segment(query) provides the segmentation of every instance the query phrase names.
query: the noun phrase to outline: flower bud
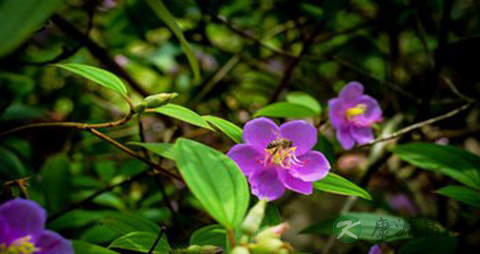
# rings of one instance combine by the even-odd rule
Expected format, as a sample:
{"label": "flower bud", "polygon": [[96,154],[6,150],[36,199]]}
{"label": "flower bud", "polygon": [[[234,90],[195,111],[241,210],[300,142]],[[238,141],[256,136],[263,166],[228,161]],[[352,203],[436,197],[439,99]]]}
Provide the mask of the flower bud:
{"label": "flower bud", "polygon": [[235,247],[232,251],[232,254],[250,254],[249,250],[247,250],[249,249],[243,246],[239,246]]}
{"label": "flower bud", "polygon": [[255,238],[256,241],[261,241],[265,239],[279,239],[282,234],[287,230],[289,229],[289,224],[286,222],[285,222],[278,225],[271,227],[269,227],[265,229],[259,233],[257,235]]}
{"label": "flower bud", "polygon": [[259,200],[259,202],[252,208],[250,210],[244,220],[241,226],[242,233],[249,235],[253,235],[259,228],[263,219],[266,207],[267,201],[265,200]]}
{"label": "flower bud", "polygon": [[263,240],[251,245],[250,249],[253,254],[286,254],[291,253],[292,249],[290,245],[281,241],[280,239],[268,238],[267,239],[263,239]]}
{"label": "flower bud", "polygon": [[133,111],[136,113],[140,113],[144,111],[147,107],[147,103],[144,101],[141,102],[133,107]]}
{"label": "flower bud", "polygon": [[144,98],[144,102],[146,102],[147,108],[154,108],[162,106],[168,103],[169,101],[178,96],[178,94],[176,93],[161,93],[153,95]]}
{"label": "flower bud", "polygon": [[211,245],[202,245],[204,246],[196,245],[190,245],[185,251],[184,249],[182,253],[201,254],[214,254],[218,252],[219,251],[219,247]]}

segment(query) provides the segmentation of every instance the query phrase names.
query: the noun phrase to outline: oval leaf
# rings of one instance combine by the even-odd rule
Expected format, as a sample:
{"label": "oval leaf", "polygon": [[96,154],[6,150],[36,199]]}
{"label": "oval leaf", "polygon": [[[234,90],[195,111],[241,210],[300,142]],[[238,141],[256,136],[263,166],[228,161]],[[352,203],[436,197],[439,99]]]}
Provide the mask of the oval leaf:
{"label": "oval leaf", "polygon": [[246,179],[233,161],[228,157],[222,153],[214,149],[194,141],[180,138],[176,142],[177,166],[184,179],[189,188],[196,197],[211,216],[215,218],[218,222],[227,228],[232,229],[240,224],[246,212],[249,202],[249,191]]}
{"label": "oval leaf", "polygon": [[47,208],[50,213],[55,213],[67,206],[68,202],[69,203],[72,184],[71,180],[72,178],[70,172],[70,162],[66,154],[62,153],[51,157],[46,161],[42,167],[41,171],[42,179],[42,188],[45,195],[46,200]]}
{"label": "oval leaf", "polygon": [[114,251],[106,248],[83,241],[77,240],[73,240],[72,243],[74,250],[75,253],[88,254],[117,254],[119,253]]}
{"label": "oval leaf", "polygon": [[480,208],[480,192],[463,186],[448,186],[435,191],[440,194],[454,199],[467,204],[475,207]]}
{"label": "oval leaf", "polygon": [[[146,253],[149,251],[155,242],[157,235],[149,232],[133,232],[116,239],[109,245],[109,248],[114,248]],[[160,254],[168,253],[171,249],[167,241],[165,234],[164,233],[151,253]]]}
{"label": "oval leaf", "polygon": [[288,102],[278,102],[269,105],[257,111],[254,115],[254,117],[260,116],[275,117],[308,117],[317,115],[318,114],[311,109],[302,105],[297,104]]}
{"label": "oval leaf", "polygon": [[121,80],[115,75],[105,70],[95,67],[87,65],[74,63],[67,64],[56,64],[55,66],[68,70],[83,77],[95,82],[103,86],[113,90],[123,95],[127,95],[127,90],[125,86]]}
{"label": "oval leaf", "polygon": [[314,188],[318,190],[339,194],[343,195],[356,196],[369,200],[372,199],[369,193],[365,190],[355,184],[344,178],[336,174],[332,173],[328,173],[326,177],[314,183]]}
{"label": "oval leaf", "polygon": [[160,156],[171,160],[175,160],[175,147],[173,144],[169,143],[151,143],[133,142],[129,142],[128,144],[142,147]]}
{"label": "oval leaf", "polygon": [[206,226],[195,231],[191,236],[189,241],[190,245],[197,245],[201,246],[206,245],[211,245],[221,247],[226,250],[225,244],[227,239],[226,232],[225,228],[217,224]]}
{"label": "oval leaf", "polygon": [[166,115],[197,126],[211,130],[213,130],[207,122],[199,115],[193,111],[185,107],[175,104],[166,104],[166,105],[156,108],[152,109],[151,111]]}
{"label": "oval leaf", "polygon": [[480,188],[480,157],[465,150],[450,146],[440,145],[428,143],[413,143],[411,144],[399,145],[392,151],[402,159],[418,167],[428,170],[434,171],[448,176],[468,186],[476,188]]}
{"label": "oval leaf", "polygon": [[242,143],[242,129],[236,125],[228,121],[218,117],[208,115],[204,116],[201,117],[224,133],[229,137],[235,142],[238,143]]}
{"label": "oval leaf", "polygon": [[321,107],[318,101],[314,98],[308,94],[303,92],[291,92],[286,95],[286,98],[287,102],[305,106],[305,107],[309,108],[317,114],[321,114]]}

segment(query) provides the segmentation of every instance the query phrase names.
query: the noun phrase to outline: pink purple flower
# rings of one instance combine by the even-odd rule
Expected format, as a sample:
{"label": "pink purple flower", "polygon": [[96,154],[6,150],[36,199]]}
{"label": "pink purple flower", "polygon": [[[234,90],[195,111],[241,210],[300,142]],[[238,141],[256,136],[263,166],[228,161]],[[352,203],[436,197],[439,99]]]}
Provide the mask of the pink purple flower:
{"label": "pink purple flower", "polygon": [[357,82],[350,82],[341,90],[338,97],[329,100],[329,115],[332,125],[336,131],[336,135],[338,140],[344,149],[350,149],[356,144],[364,144],[374,139],[373,131],[371,127],[374,123],[381,121],[382,117],[382,111],[377,101],[368,95],[363,94],[364,90],[363,85]]}
{"label": "pink purple flower", "polygon": [[22,199],[17,199],[8,201],[0,206],[0,253],[43,254],[73,254],[74,252],[71,243],[56,233],[45,229],[46,215],[45,210],[33,201]]}
{"label": "pink purple flower", "polygon": [[231,148],[228,154],[236,163],[242,171],[248,178],[253,194],[261,199],[274,200],[284,195],[286,188],[302,194],[311,194],[313,190],[313,186],[312,182],[321,179],[326,176],[330,168],[330,164],[323,154],[317,151],[312,151],[313,146],[317,143],[317,131],[311,124],[300,120],[287,122],[278,127],[272,120],[265,118],[257,118],[246,123],[243,132],[243,138],[246,144],[238,144]]}
{"label": "pink purple flower", "polygon": [[369,251],[368,254],[382,254],[382,250],[380,246],[377,244],[373,246],[372,246]]}
{"label": "pink purple flower", "polygon": [[395,210],[403,214],[408,215],[415,215],[419,212],[418,211],[416,207],[412,201],[404,194],[394,194],[396,195],[391,195],[387,197],[387,200],[390,206]]}

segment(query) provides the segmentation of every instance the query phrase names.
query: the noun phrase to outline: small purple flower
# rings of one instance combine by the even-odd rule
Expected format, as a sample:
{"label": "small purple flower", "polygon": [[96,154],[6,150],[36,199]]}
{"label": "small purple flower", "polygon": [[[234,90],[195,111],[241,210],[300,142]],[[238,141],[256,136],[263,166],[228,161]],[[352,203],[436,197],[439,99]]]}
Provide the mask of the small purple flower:
{"label": "small purple flower", "polygon": [[35,202],[19,198],[14,200],[8,201],[0,206],[0,253],[43,254],[73,254],[74,252],[70,242],[54,232],[44,229],[46,218],[45,210],[37,204]]}
{"label": "small purple flower", "polygon": [[412,201],[404,194],[396,194],[387,197],[387,200],[390,206],[395,210],[403,214],[408,215],[416,215],[418,212],[416,207]]}
{"label": "small purple flower", "polygon": [[246,123],[243,132],[243,138],[246,143],[236,145],[230,149],[227,155],[233,159],[245,175],[247,176],[252,189],[252,193],[261,199],[273,200],[282,196],[287,188],[296,192],[304,194],[311,194],[313,190],[313,186],[312,182],[321,179],[326,176],[330,168],[330,164],[323,154],[317,151],[311,151],[317,140],[317,131],[312,125],[304,121],[292,121],[282,124],[279,128],[272,120],[265,118],[257,118]]}
{"label": "small purple flower", "polygon": [[330,120],[336,132],[337,138],[344,149],[351,149],[355,143],[360,144],[364,144],[374,139],[373,131],[371,127],[373,124],[382,120],[382,111],[377,101],[371,97],[363,94],[364,90],[363,85],[357,82],[349,82],[340,92],[338,97],[329,100],[329,114]]}
{"label": "small purple flower", "polygon": [[368,254],[382,254],[382,250],[378,244],[377,244],[373,246],[372,246],[369,251]]}

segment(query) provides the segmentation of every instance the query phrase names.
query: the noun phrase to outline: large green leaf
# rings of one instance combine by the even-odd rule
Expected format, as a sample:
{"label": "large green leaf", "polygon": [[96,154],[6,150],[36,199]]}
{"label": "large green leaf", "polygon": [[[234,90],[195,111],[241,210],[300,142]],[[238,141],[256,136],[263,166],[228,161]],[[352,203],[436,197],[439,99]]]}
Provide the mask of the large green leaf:
{"label": "large green leaf", "polygon": [[344,178],[334,173],[329,173],[322,179],[314,183],[314,188],[318,190],[339,194],[343,195],[356,196],[369,200],[372,199],[369,193],[365,190],[355,184]]}
{"label": "large green leaf", "polygon": [[249,191],[246,179],[242,173],[231,159],[222,153],[214,149],[197,142],[191,140],[180,138],[176,144],[177,165],[187,185],[209,214],[217,220],[221,224],[227,228],[232,229],[241,223],[249,204]]}
{"label": "large green leaf", "polygon": [[[114,240],[108,247],[111,248],[121,249],[139,252],[146,253],[148,252],[155,242],[157,235],[149,232],[132,232],[128,234],[120,237]],[[163,234],[155,248],[154,248],[152,253],[157,254],[163,254],[168,253],[171,249],[168,243],[165,235]]]}
{"label": "large green leaf", "polygon": [[133,142],[129,142],[128,144],[142,147],[158,155],[166,158],[171,160],[175,160],[175,147],[173,144],[169,143],[151,143]]}
{"label": "large green leaf", "polygon": [[22,0],[21,2],[17,0],[4,0],[0,2],[0,17],[2,24],[0,27],[0,57],[15,49],[18,46],[36,30],[37,30],[44,21],[52,14],[62,1],[60,0],[44,0],[40,1],[36,0]]}
{"label": "large green leaf", "polygon": [[182,31],[176,22],[174,18],[164,4],[162,0],[147,0],[147,2],[160,19],[166,24],[175,35],[179,41],[181,45],[182,49],[186,55],[194,74],[195,83],[198,83],[201,79],[199,65],[191,46],[185,38]]}
{"label": "large green leaf", "polygon": [[194,125],[211,130],[213,130],[209,124],[199,115],[191,110],[185,107],[175,104],[166,104],[166,105],[156,108],[152,109],[152,111],[172,117],[191,124]]}
{"label": "large green leaf", "polygon": [[74,250],[75,253],[82,254],[117,254],[119,253],[114,251],[106,248],[83,241],[77,240],[73,240],[72,243]]}
{"label": "large green leaf", "polygon": [[41,171],[42,179],[42,185],[44,193],[46,198],[47,208],[50,213],[54,213],[66,207],[69,201],[70,197],[72,182],[71,183],[70,166],[70,161],[65,153],[62,153],[51,157],[46,161],[42,167]]}
{"label": "large green leaf", "polygon": [[418,167],[447,175],[460,182],[471,187],[480,188],[480,157],[462,149],[450,146],[440,145],[428,143],[410,143],[412,144],[399,145],[392,151],[402,159]]}
{"label": "large green leaf", "polygon": [[292,103],[302,105],[308,108],[309,108],[317,114],[321,114],[321,107],[318,101],[314,98],[308,94],[303,92],[291,92],[286,95],[286,101]]}
{"label": "large green leaf", "polygon": [[260,116],[275,117],[288,117],[297,118],[314,116],[318,114],[310,108],[299,104],[287,102],[278,102],[266,106],[263,108],[258,110],[254,115],[254,117]]}
{"label": "large green leaf", "polygon": [[242,129],[236,125],[224,119],[218,117],[207,115],[201,117],[224,133],[229,137],[235,142],[238,143],[242,143]]}
{"label": "large green leaf", "polygon": [[95,67],[87,65],[75,63],[70,63],[68,64],[56,64],[55,66],[68,70],[83,77],[95,82],[103,86],[113,90],[123,95],[127,95],[127,90],[121,79],[112,73],[102,69]]}
{"label": "large green leaf", "polygon": [[226,232],[225,228],[217,224],[209,225],[201,228],[195,231],[191,236],[189,241],[190,245],[201,245],[199,246],[207,245],[211,245],[221,247],[225,250],[226,238],[227,240]]}
{"label": "large green leaf", "polygon": [[475,207],[480,208],[480,192],[467,187],[461,186],[447,186],[436,191],[440,194],[470,205]]}

